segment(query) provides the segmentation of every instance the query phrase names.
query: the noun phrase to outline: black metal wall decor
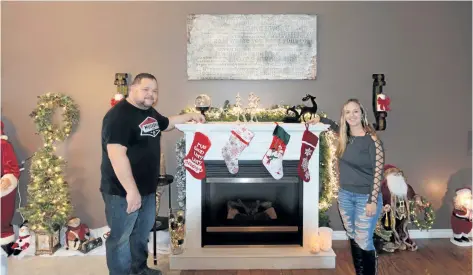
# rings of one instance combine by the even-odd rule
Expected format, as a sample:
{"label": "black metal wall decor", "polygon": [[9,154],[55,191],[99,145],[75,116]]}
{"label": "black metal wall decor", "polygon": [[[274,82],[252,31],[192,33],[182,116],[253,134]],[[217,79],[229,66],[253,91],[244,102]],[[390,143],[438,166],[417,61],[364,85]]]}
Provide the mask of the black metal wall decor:
{"label": "black metal wall decor", "polygon": [[390,99],[387,95],[383,93],[383,88],[386,84],[385,78],[384,74],[372,74],[373,81],[372,100],[373,110],[376,121],[373,125],[376,131],[384,131],[387,125],[386,121],[387,113],[390,109],[389,105],[390,103]]}

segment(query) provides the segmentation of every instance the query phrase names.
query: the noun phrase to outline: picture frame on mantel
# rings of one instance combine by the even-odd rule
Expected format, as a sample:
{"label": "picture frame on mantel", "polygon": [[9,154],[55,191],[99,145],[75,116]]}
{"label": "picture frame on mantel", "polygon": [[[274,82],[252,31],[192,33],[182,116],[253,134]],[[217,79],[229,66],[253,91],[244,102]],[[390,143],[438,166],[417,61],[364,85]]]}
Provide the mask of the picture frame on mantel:
{"label": "picture frame on mantel", "polygon": [[188,80],[315,80],[317,76],[317,15],[313,14],[192,14],[187,16],[187,72]]}

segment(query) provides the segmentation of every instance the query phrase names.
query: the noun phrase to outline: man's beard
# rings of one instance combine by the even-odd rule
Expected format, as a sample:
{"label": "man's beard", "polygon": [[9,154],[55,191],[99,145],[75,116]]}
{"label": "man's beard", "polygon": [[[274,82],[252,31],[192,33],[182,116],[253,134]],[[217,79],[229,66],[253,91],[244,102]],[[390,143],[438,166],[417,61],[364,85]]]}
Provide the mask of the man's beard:
{"label": "man's beard", "polygon": [[139,102],[136,103],[139,104],[141,107],[146,108],[150,108],[154,105],[154,101],[153,99],[152,103],[147,103],[147,101],[149,102],[150,100],[147,100],[145,99]]}
{"label": "man's beard", "polygon": [[400,175],[395,175],[391,174],[386,177],[388,187],[391,193],[397,196],[403,196],[401,197],[407,196],[408,188],[407,184],[405,181],[404,177]]}

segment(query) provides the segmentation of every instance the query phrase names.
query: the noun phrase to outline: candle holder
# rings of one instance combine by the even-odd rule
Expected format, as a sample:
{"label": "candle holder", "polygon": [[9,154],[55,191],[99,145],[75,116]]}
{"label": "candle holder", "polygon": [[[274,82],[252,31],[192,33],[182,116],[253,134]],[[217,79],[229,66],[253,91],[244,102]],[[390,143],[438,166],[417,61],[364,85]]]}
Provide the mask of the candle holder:
{"label": "candle holder", "polygon": [[[169,175],[166,174],[166,166],[165,157],[164,153],[161,153],[160,158],[160,168],[158,180],[158,185],[156,193],[156,217],[155,215],[156,228],[160,228],[163,225],[161,221],[157,220],[159,219],[159,214],[161,198],[165,190],[165,186],[166,186],[173,182],[173,177]],[[161,148],[163,148],[162,145]]]}
{"label": "candle holder", "polygon": [[211,99],[208,95],[204,94],[200,94],[195,100],[195,106],[196,110],[200,111],[203,116],[205,116],[205,112],[210,110],[211,104]]}
{"label": "candle holder", "polygon": [[169,220],[169,227],[171,247],[171,253],[175,255],[182,254],[184,251],[185,227],[185,214],[184,210],[174,210],[170,209]]}

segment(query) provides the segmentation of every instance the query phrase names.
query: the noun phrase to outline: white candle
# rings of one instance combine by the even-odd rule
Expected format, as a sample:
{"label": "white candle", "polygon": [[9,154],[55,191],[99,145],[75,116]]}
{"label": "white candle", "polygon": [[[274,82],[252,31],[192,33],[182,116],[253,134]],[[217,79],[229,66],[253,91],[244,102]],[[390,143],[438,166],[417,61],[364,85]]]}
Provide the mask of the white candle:
{"label": "white candle", "polygon": [[319,228],[320,244],[320,249],[323,251],[330,251],[332,247],[332,235],[333,231],[331,228],[325,227],[321,227]]}
{"label": "white candle", "polygon": [[310,244],[310,253],[315,254],[319,253],[320,251],[320,236],[319,238],[318,233],[315,233],[311,239]]}

